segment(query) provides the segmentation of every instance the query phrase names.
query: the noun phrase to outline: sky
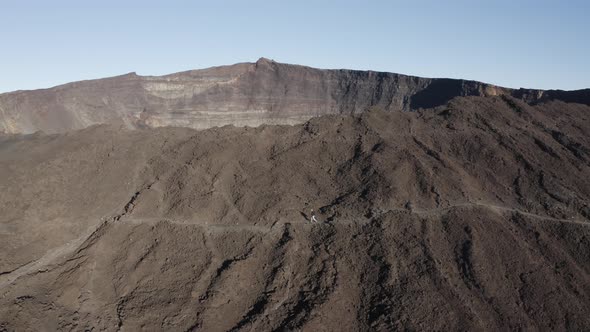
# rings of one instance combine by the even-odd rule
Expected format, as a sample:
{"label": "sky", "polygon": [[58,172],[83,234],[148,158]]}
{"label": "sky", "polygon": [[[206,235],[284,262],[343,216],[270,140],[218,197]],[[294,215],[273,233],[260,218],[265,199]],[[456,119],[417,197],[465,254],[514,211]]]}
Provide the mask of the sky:
{"label": "sky", "polygon": [[134,72],[140,75],[160,75],[181,71],[242,62],[253,62],[262,57],[285,63],[301,64],[321,68],[341,68],[392,72],[427,77],[443,77],[471,79],[513,88],[570,89],[590,88],[590,1],[501,0],[485,1],[440,0],[436,1],[320,1],[271,1],[185,1],[175,0],[157,1],[91,0],[13,1],[0,0],[0,92],[44,88],[79,80],[99,78]]}

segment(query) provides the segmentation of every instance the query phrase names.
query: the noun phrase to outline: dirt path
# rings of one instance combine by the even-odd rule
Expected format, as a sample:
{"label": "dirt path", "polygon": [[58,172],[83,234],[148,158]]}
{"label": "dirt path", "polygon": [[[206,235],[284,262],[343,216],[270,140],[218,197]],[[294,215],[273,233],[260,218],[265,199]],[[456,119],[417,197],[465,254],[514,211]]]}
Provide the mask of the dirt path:
{"label": "dirt path", "polygon": [[[486,208],[499,213],[516,213],[533,218],[537,219],[568,223],[581,225],[586,226],[590,226],[590,222],[585,220],[577,219],[564,219],[547,216],[540,215],[528,212],[523,210],[486,203],[458,203],[450,206],[432,209],[414,209],[410,212],[413,214],[424,215],[432,215],[437,214],[441,212],[448,211],[455,208],[468,207],[481,207]],[[405,211],[400,209],[399,211]]]}
{"label": "dirt path", "polygon": [[83,244],[102,228],[107,226],[108,222],[104,221],[90,228],[79,237],[68,242],[63,245],[48,251],[47,253],[40,258],[22,266],[9,273],[0,276],[0,289],[1,289],[11,284],[19,278],[23,276],[28,275],[45,272],[51,269],[54,265],[58,265],[65,260],[73,253],[83,246]]}
{"label": "dirt path", "polygon": [[[59,247],[52,249],[40,258],[18,268],[13,271],[0,276],[0,289],[5,288],[21,277],[28,275],[45,272],[67,260],[69,256],[84,247],[84,243],[88,241],[100,230],[109,226],[112,222],[129,223],[137,224],[165,222],[181,225],[200,227],[210,232],[247,231],[262,233],[267,234],[276,229],[280,229],[286,224],[306,224],[310,226],[316,225],[304,221],[287,223],[278,223],[268,226],[241,224],[219,224],[197,223],[193,220],[174,220],[163,218],[132,218],[124,217],[117,221],[111,220],[104,221],[92,227],[79,237]],[[590,222],[577,219],[560,219],[536,214],[514,208],[506,207],[485,203],[460,203],[449,206],[431,209],[422,209],[418,208],[410,210],[404,209],[392,209],[385,212],[395,212],[418,215],[437,215],[456,208],[467,208],[482,207],[500,213],[516,213],[536,219],[573,224],[584,226],[590,226]],[[365,223],[369,220],[360,221],[342,220],[329,223],[335,226],[340,225]],[[322,225],[326,223],[319,223],[318,225]]]}
{"label": "dirt path", "polygon": [[272,226],[266,226],[246,224],[217,224],[202,222],[195,222],[195,220],[185,220],[162,218],[124,218],[119,221],[135,224],[146,224],[144,223],[153,224],[163,222],[179,225],[191,226],[204,228],[211,232],[238,231],[250,231],[262,233],[267,233],[276,228],[285,224],[286,223],[278,223]]}

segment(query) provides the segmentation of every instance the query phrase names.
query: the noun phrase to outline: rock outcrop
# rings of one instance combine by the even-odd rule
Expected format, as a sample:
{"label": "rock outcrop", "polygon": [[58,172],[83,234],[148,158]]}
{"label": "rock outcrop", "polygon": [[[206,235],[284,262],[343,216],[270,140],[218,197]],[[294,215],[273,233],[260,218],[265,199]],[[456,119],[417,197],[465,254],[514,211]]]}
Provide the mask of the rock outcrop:
{"label": "rock outcrop", "polygon": [[130,128],[169,126],[179,126],[201,129],[230,124],[238,126],[256,126],[262,124],[296,124],[318,115],[358,113],[376,105],[387,111],[406,111],[439,106],[458,96],[482,96],[509,95],[533,103],[552,100],[590,104],[590,90],[568,91],[548,91],[524,89],[514,90],[474,81],[422,78],[383,72],[347,70],[324,70],[296,65],[282,64],[261,57],[256,63],[246,63],[184,72],[163,76],[139,76],[134,73],[110,78],[77,82],[42,90],[13,92],[0,95],[0,133],[31,133],[37,131],[56,133],[85,128],[94,124],[121,123]]}

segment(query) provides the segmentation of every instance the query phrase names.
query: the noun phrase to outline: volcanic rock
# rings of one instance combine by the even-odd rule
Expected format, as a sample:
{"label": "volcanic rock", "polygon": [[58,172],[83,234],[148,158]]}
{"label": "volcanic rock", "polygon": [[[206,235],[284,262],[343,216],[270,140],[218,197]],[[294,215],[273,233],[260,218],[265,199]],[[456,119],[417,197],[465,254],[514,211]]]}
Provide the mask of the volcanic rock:
{"label": "volcanic rock", "polygon": [[[3,135],[0,140],[0,330],[197,330],[210,331],[269,330],[337,331],[400,330],[590,330],[590,136],[590,106],[557,100],[528,104],[521,99],[505,96],[457,97],[437,107],[407,112],[391,112],[375,109],[353,115],[325,115],[298,125],[263,125],[255,128],[227,126],[199,131],[183,128],[125,130],[125,125],[100,125],[65,134]],[[141,83],[142,79],[130,77],[103,82]],[[339,73],[287,66],[301,72],[329,74]],[[317,211],[320,224],[309,223],[310,209]],[[256,74],[249,64],[231,67]],[[281,66],[268,61],[260,61],[254,66]]]}

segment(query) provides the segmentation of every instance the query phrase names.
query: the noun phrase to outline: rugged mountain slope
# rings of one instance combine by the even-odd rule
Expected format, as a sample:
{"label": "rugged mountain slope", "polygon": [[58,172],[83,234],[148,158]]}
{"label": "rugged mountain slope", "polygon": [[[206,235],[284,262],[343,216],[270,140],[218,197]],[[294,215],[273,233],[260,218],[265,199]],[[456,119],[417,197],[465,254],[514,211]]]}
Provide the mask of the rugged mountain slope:
{"label": "rugged mountain slope", "polygon": [[49,133],[58,133],[104,123],[123,123],[127,128],[169,126],[182,126],[200,129],[229,124],[237,125],[284,124],[300,123],[314,116],[328,114],[348,114],[362,111],[373,105],[389,111],[410,110],[439,106],[458,96],[491,96],[505,94],[533,103],[557,99],[563,101],[590,104],[590,90],[570,91],[513,90],[473,81],[422,78],[382,72],[343,70],[322,70],[302,66],[283,64],[262,58],[256,62],[184,72],[160,77],[140,76],[131,74],[110,78],[72,83],[49,89],[30,91],[19,91],[0,95],[0,133],[32,133],[39,130]]}
{"label": "rugged mountain slope", "polygon": [[[324,116],[296,126],[227,127],[198,131],[170,128],[129,131],[103,125],[64,135],[6,136],[0,140],[0,243],[0,329],[13,330],[139,330],[348,330],[353,331],[406,329],[450,330],[547,329],[589,330],[590,295],[590,106],[554,101],[532,106],[511,97],[464,97],[434,109],[405,112],[370,111],[358,116]],[[307,222],[310,208],[319,209],[320,225]]]}

